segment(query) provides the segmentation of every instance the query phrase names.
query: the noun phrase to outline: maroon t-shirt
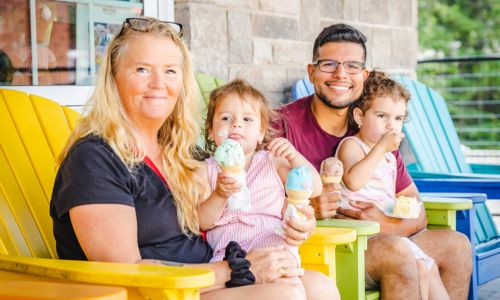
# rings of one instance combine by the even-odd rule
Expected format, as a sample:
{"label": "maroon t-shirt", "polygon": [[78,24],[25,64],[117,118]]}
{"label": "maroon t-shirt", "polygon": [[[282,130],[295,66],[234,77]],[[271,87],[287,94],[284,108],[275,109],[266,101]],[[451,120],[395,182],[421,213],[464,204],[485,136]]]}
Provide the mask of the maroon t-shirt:
{"label": "maroon t-shirt", "polygon": [[[321,162],[328,157],[333,156],[340,141],[345,137],[354,135],[356,133],[350,128],[345,135],[341,137],[334,136],[326,132],[321,128],[312,112],[311,104],[313,97],[312,95],[288,104],[278,109],[280,116],[279,121],[274,124],[282,136],[288,139],[296,148],[301,153],[319,170]],[[412,179],[409,174],[398,150],[393,152],[396,158],[397,164],[396,194],[408,187],[412,183]]]}

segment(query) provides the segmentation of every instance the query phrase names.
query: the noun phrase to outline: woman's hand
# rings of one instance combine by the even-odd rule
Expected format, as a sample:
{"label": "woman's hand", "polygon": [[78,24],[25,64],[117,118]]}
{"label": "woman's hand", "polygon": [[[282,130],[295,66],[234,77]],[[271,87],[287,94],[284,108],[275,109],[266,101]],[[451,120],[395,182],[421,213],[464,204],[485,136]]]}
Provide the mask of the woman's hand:
{"label": "woman's hand", "polygon": [[260,283],[283,282],[292,285],[296,285],[300,284],[300,280],[298,277],[303,276],[304,270],[297,266],[297,262],[291,253],[286,249],[278,247],[270,247],[251,250],[246,257],[251,262],[250,270],[254,275],[256,279],[256,283]]}
{"label": "woman's hand", "polygon": [[241,187],[242,186],[238,183],[237,179],[232,176],[227,172],[220,172],[218,175],[216,188],[214,192],[220,197],[225,199],[229,198],[232,194],[240,191]]}
{"label": "woman's hand", "polygon": [[285,233],[285,241],[288,245],[295,246],[300,246],[310,235],[316,226],[316,220],[314,216],[314,210],[311,206],[307,205],[298,205],[297,208],[299,211],[303,213],[306,218],[304,221],[299,218],[291,218],[287,219],[283,226]]}

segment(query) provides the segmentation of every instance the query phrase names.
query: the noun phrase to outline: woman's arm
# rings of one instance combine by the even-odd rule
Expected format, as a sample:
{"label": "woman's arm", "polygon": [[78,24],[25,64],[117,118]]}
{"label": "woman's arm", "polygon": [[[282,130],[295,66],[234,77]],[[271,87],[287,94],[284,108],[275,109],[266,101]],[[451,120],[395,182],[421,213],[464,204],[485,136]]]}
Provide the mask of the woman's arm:
{"label": "woman's arm", "polygon": [[78,241],[89,261],[94,261],[134,263],[141,259],[137,238],[137,226],[135,208],[130,206],[118,204],[90,204],[72,207],[69,211],[70,219]]}

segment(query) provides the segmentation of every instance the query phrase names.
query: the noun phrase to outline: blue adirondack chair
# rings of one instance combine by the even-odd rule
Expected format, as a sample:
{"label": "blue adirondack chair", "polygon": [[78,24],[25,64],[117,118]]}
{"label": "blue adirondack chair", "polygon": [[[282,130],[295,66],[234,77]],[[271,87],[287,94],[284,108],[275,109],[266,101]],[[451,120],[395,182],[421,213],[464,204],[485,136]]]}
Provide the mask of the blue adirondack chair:
{"label": "blue adirondack chair", "polygon": [[[402,82],[412,95],[409,107],[410,114],[412,121],[405,124],[404,131],[417,158],[418,164],[409,166],[410,173],[420,191],[434,194],[423,194],[439,197],[455,197],[472,199],[474,206],[472,211],[457,212],[457,230],[467,235],[473,246],[474,267],[469,295],[469,299],[477,299],[477,287],[500,276],[500,268],[496,267],[500,265],[500,237],[490,213],[485,204],[487,194],[490,199],[500,199],[500,166],[482,165],[470,165],[466,163],[464,156],[460,149],[459,139],[443,98],[438,94],[422,84],[402,76],[393,76],[397,80]],[[291,93],[294,100],[310,95],[314,93],[314,87],[307,76],[292,87]],[[425,106],[421,101],[427,101]],[[420,99],[421,94],[425,99]],[[435,129],[439,134],[434,133]],[[429,118],[434,114],[434,118]]]}

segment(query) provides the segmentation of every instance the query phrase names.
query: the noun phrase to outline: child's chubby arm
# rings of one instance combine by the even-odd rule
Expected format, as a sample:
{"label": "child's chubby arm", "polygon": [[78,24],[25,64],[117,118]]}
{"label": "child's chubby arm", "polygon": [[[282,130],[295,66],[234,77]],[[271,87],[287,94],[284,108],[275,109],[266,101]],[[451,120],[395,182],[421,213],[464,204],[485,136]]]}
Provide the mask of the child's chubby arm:
{"label": "child's chubby arm", "polygon": [[210,184],[209,183],[206,163],[204,163],[202,167],[198,169],[197,174],[204,179],[206,193],[203,196],[198,207],[198,213],[201,230],[208,230],[214,227],[215,222],[220,219],[221,216],[227,203],[228,198],[234,193],[239,191],[241,187],[240,186],[236,179],[226,172],[219,172],[217,180],[217,185],[215,190],[211,192]]}
{"label": "child's chubby arm", "polygon": [[404,135],[395,131],[390,131],[384,135],[380,141],[372,148],[370,152],[366,155],[360,145],[351,139],[347,140],[341,144],[338,150],[338,158],[342,161],[344,168],[343,182],[349,190],[356,191],[363,187],[373,175],[373,174],[386,153],[397,149]]}
{"label": "child's chubby arm", "polygon": [[322,190],[322,186],[321,179],[319,174],[315,168],[303,155],[298,152],[295,148],[287,139],[283,138],[277,138],[272,140],[269,144],[267,148],[275,157],[274,164],[281,179],[284,184],[286,183],[287,174],[292,168],[300,166],[306,165],[310,168],[312,176],[313,184],[313,192],[311,197],[315,197],[319,195]]}

